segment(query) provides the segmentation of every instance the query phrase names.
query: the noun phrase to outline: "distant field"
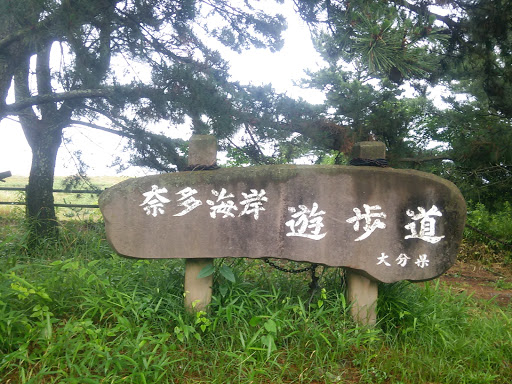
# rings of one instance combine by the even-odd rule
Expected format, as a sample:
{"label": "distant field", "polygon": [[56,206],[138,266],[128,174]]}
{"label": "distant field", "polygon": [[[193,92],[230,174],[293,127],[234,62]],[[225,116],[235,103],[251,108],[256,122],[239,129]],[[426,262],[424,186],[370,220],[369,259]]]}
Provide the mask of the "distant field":
{"label": "distant field", "polygon": [[[75,186],[71,189],[92,190],[96,189],[103,190],[109,187],[129,178],[130,177],[100,176],[100,177],[90,177],[90,184],[83,182]],[[98,195],[94,194],[87,194],[59,193],[54,193],[55,203],[68,204],[81,204],[90,205],[97,204],[98,199]],[[88,208],[57,208],[57,214],[60,219],[79,217],[82,218],[97,215],[99,210]],[[0,202],[21,202],[25,200],[25,192],[21,191],[6,191],[0,190]],[[4,183],[0,183],[0,187],[21,188],[25,187],[28,183],[28,177],[22,176],[13,176],[6,179]],[[24,206],[20,206],[0,205],[0,215],[9,215],[16,211],[24,211]],[[67,177],[55,177],[54,189],[64,189],[66,185]]]}

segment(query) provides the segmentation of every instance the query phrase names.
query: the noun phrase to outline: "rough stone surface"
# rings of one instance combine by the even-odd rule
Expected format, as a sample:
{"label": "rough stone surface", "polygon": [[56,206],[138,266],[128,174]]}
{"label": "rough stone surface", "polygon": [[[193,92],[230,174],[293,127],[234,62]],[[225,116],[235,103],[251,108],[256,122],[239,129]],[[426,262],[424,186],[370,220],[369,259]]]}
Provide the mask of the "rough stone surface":
{"label": "rough stone surface", "polygon": [[184,287],[185,293],[184,303],[187,310],[193,312],[206,310],[211,301],[213,280],[213,275],[207,276],[208,277],[197,278],[202,269],[208,266],[212,263],[212,259],[186,259]]}
{"label": "rough stone surface", "polygon": [[[214,171],[186,172],[145,177],[127,180],[105,191],[100,197],[100,207],[104,216],[109,241],[117,252],[125,256],[141,258],[218,258],[222,257],[279,258],[351,268],[382,282],[393,282],[401,280],[421,281],[435,278],[447,270],[455,261],[465,221],[465,203],[458,189],[451,183],[433,175],[411,170],[396,170],[387,168],[338,166],[304,166],[284,165],[258,167],[219,169]],[[263,190],[267,201],[262,201],[257,220],[254,211],[244,213],[244,200],[248,200],[252,191],[259,193]],[[188,187],[197,190],[188,199],[196,198],[201,204],[185,214],[177,216],[186,210],[185,192]],[[163,203],[153,199],[161,208],[151,207],[151,200],[145,203],[154,187],[167,190],[159,195],[168,200]],[[233,202],[237,209],[231,211],[232,217],[218,212],[213,219],[215,206]],[[442,216],[427,216],[428,223],[416,218],[421,212],[420,208],[430,211],[435,205]],[[385,228],[375,227],[377,218],[384,224]],[[360,220],[356,220],[355,209],[360,209]],[[411,224],[415,225],[416,237],[412,236]],[[312,211],[306,215],[299,214],[306,208]],[[429,242],[424,238],[428,229],[430,235]],[[320,239],[313,239],[304,235],[314,236],[315,232]],[[386,217],[375,217],[384,212]],[[431,238],[442,237],[436,242]],[[366,213],[365,206],[372,208]],[[368,213],[368,222],[363,218]]]}
{"label": "rough stone surface", "polygon": [[217,151],[217,147],[216,138],[210,135],[193,135],[189,141],[189,150],[188,165],[200,165],[209,166],[215,164],[216,160]]}
{"label": "rough stone surface", "polygon": [[351,304],[350,311],[353,318],[356,322],[367,325],[375,325],[377,318],[376,310],[378,294],[378,283],[374,280],[361,275],[349,269],[345,272],[347,288],[347,301]]}
{"label": "rough stone surface", "polygon": [[355,158],[373,159],[373,160],[377,159],[381,159],[385,158],[386,148],[384,142],[374,141],[366,141],[362,142],[359,142],[355,144],[352,150],[352,157]]}

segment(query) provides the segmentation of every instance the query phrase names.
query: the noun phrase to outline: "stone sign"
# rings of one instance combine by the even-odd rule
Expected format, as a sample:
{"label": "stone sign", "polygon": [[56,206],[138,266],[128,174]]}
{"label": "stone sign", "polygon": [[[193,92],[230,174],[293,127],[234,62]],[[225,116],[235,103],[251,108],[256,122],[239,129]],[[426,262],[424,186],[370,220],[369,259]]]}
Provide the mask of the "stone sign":
{"label": "stone sign", "polygon": [[419,281],[433,279],[447,270],[455,261],[465,222],[466,208],[462,195],[452,183],[430,174],[416,171],[374,167],[281,165],[166,174],[126,180],[102,193],[99,202],[104,218],[109,242],[120,255],[139,258],[219,258],[223,257],[276,258],[351,268],[380,281],[388,283],[404,280]]}

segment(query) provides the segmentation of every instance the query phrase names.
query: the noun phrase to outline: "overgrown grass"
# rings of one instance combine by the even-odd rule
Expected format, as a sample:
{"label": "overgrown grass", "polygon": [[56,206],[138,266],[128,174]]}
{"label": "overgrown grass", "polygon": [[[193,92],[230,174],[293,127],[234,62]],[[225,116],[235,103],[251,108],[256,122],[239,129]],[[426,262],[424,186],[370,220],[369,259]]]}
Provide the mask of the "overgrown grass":
{"label": "overgrown grass", "polygon": [[284,274],[257,260],[216,260],[231,267],[235,274],[235,283],[215,274],[214,297],[208,312],[189,314],[183,310],[183,284],[184,264],[183,260],[131,260],[114,255],[104,238],[103,224],[91,221],[83,223],[69,222],[63,227],[61,240],[41,248],[38,254],[29,254],[23,244],[23,230],[11,221],[4,221],[9,230],[0,245],[0,383],[369,383],[512,383],[512,310],[443,290],[435,280],[426,286],[403,283],[381,286],[378,305],[379,323],[375,328],[362,328],[353,323],[348,314],[342,288],[342,277],[338,269],[327,269],[320,280],[322,288],[311,297],[308,287],[308,276]]}

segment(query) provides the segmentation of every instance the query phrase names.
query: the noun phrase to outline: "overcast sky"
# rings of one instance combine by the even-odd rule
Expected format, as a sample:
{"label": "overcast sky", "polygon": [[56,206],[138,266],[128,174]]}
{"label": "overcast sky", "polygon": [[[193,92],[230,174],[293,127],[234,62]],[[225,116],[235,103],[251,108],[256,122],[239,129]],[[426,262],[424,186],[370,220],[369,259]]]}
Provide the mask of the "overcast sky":
{"label": "overcast sky", "polygon": [[[284,35],[285,44],[281,51],[274,53],[262,50],[251,50],[240,55],[232,54],[228,57],[231,64],[231,73],[234,79],[246,84],[250,83],[257,85],[272,83],[273,87],[280,92],[284,92],[293,97],[301,97],[311,102],[322,102],[321,92],[310,90],[304,90],[294,86],[294,82],[304,77],[304,69],[317,69],[322,64],[312,45],[307,27],[293,11],[291,2],[286,2],[281,13],[288,15],[288,28]],[[113,161],[115,155],[119,155],[123,147],[123,141],[117,136],[90,129],[73,127],[65,130],[65,138],[70,139],[72,143],[64,143],[59,151],[56,169],[56,175],[68,175],[77,173],[74,161],[70,153],[78,149],[82,151],[82,158],[89,166],[88,175],[116,175],[115,169],[108,167]],[[19,175],[28,176],[30,170],[31,152],[18,123],[9,119],[4,119],[0,124],[0,172],[11,170],[13,175]],[[172,136],[186,136],[191,134],[182,128],[174,127],[168,132]],[[141,170],[131,168],[123,174],[138,176],[142,174]]]}

